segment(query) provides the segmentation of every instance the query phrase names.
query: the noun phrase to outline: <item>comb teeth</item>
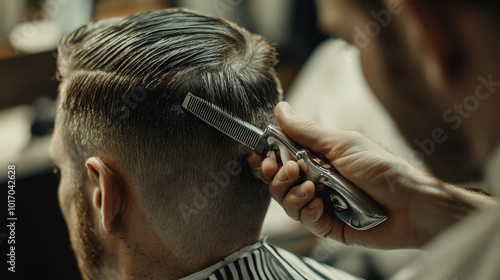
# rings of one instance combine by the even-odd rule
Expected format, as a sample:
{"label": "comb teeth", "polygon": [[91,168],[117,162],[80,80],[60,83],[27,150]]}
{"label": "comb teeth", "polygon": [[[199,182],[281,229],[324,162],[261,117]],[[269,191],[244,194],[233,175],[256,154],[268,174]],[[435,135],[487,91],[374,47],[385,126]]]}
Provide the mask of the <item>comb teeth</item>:
{"label": "comb teeth", "polygon": [[182,105],[182,107],[186,109],[193,114],[205,122],[237,141],[253,149],[257,146],[259,140],[263,133],[261,130],[254,126],[227,113],[217,106],[207,101],[188,93]]}

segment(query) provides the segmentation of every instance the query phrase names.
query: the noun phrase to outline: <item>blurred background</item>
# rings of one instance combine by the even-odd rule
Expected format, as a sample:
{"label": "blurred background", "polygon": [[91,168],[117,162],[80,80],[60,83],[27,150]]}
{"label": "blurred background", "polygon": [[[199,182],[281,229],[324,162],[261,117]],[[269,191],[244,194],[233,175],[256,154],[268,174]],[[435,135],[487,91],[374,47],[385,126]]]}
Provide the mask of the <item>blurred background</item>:
{"label": "blurred background", "polygon": [[[144,11],[181,6],[231,20],[253,32],[261,34],[278,48],[280,62],[276,68],[285,92],[285,100],[291,103],[297,114],[328,127],[360,131],[415,164],[419,164],[394,128],[392,122],[372,95],[362,77],[357,50],[342,41],[323,34],[318,27],[314,1],[286,0],[0,0],[0,166],[16,164],[16,273],[4,274],[0,279],[81,279],[69,243],[66,227],[58,206],[57,193],[58,178],[53,174],[48,150],[55,113],[54,103],[58,84],[55,78],[55,48],[60,37],[91,20],[119,16],[125,16]],[[317,239],[295,222],[287,218],[282,209],[273,202],[265,222],[263,234],[269,237],[269,242],[283,247],[295,253],[311,257],[368,279],[385,279],[407,261],[420,252],[409,250],[381,251],[347,247],[332,241]],[[6,270],[7,228],[2,226],[0,230],[1,276]],[[0,175],[1,186],[7,185],[7,168]],[[5,221],[7,204],[2,203],[1,220]]]}

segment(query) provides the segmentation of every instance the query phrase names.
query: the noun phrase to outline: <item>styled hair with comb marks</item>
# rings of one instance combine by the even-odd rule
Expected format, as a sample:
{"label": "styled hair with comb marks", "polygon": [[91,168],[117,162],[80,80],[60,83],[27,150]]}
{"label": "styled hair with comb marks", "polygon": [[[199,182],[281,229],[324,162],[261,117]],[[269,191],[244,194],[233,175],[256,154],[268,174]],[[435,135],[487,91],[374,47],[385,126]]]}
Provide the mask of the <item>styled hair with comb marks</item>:
{"label": "styled hair with comb marks", "polygon": [[164,243],[178,251],[187,261],[248,236],[258,234],[270,200],[267,186],[253,177],[247,163],[248,149],[208,126],[181,108],[184,97],[190,92],[261,128],[275,122],[273,108],[280,99],[281,89],[273,68],[277,62],[275,49],[260,36],[254,35],[230,22],[181,9],[171,9],[138,14],[125,18],[115,18],[94,22],[82,27],[61,40],[58,49],[58,76],[61,81],[57,125],[71,158],[75,176],[84,176],[85,160],[91,156],[109,154],[129,176],[133,190],[148,220]]}

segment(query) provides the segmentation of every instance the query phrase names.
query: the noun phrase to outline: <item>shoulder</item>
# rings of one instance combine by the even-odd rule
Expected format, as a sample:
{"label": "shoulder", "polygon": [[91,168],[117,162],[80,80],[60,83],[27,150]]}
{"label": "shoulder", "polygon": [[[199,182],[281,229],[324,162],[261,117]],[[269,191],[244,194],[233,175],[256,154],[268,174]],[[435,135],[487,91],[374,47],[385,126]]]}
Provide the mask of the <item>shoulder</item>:
{"label": "shoulder", "polygon": [[286,250],[264,243],[263,248],[278,262],[282,265],[283,269],[286,269],[291,275],[296,275],[297,279],[328,279],[343,280],[360,279],[346,272],[318,262],[310,258],[298,256]]}

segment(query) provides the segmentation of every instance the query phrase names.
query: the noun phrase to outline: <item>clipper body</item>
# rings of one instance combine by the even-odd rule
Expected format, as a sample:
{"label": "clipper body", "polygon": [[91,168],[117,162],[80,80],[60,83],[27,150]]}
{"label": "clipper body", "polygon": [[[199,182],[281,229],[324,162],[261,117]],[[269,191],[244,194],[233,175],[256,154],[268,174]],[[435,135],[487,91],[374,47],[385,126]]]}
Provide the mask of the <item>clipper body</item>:
{"label": "clipper body", "polygon": [[302,160],[305,162],[305,177],[316,185],[325,186],[322,190],[325,202],[330,203],[336,215],[344,222],[353,228],[359,230],[365,230],[375,226],[381,223],[387,219],[380,208],[373,200],[357,187],[343,177],[329,164],[319,157],[313,154],[306,149],[299,146],[290,139],[277,127],[269,125],[264,131],[255,150],[258,153],[263,156],[270,156],[274,157],[282,164],[289,160],[297,161]]}
{"label": "clipper body", "polygon": [[187,110],[205,122],[237,141],[249,147],[261,155],[274,157],[281,165],[289,160],[298,161],[304,160],[305,166],[305,179],[310,180],[320,189],[317,193],[325,202],[325,210],[332,211],[345,223],[356,230],[364,230],[374,227],[387,219],[382,210],[369,196],[342,176],[329,164],[319,157],[313,154],[306,149],[298,145],[283,133],[278,127],[270,125],[263,131],[256,127],[227,113],[215,105],[188,93],[182,105]]}

